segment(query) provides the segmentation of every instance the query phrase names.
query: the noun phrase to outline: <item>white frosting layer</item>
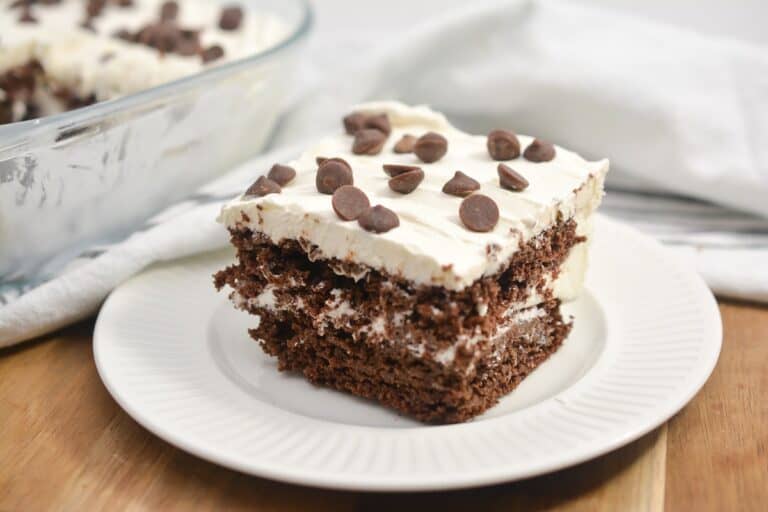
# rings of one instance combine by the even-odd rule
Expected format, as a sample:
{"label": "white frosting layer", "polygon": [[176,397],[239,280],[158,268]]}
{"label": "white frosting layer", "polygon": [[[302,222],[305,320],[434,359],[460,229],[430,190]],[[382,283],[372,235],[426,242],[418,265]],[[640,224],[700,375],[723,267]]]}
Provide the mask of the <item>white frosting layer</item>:
{"label": "white frosting layer", "polygon": [[218,43],[224,50],[224,57],[205,65],[198,56],[186,57],[174,54],[162,54],[151,47],[124,41],[113,36],[120,28],[135,32],[148,23],[158,21],[160,8],[165,0],[133,0],[133,6],[123,8],[109,2],[93,23],[96,33],[79,27],[85,18],[85,0],[66,0],[54,5],[33,5],[32,12],[38,23],[18,23],[20,8],[9,9],[12,0],[0,0],[0,72],[36,59],[41,63],[48,77],[57,84],[68,88],[82,97],[94,94],[98,100],[110,99],[135,92],[197,72],[206,67],[249,56],[276,44],[288,34],[286,24],[274,15],[247,9],[248,2],[242,4],[245,14],[241,26],[236,31],[223,31],[218,26],[222,3],[203,0],[187,0],[178,2],[180,6],[178,20],[180,27],[201,30],[201,42],[204,48]]}
{"label": "white frosting layer", "polygon": [[[532,163],[521,157],[506,163],[526,178],[530,184],[524,192],[513,192],[499,187],[496,162],[487,153],[485,135],[469,135],[451,126],[443,116],[425,107],[411,107],[395,102],[361,104],[353,109],[368,112],[385,112],[389,115],[393,130],[382,152],[374,156],[359,156],[351,153],[352,136],[341,134],[323,140],[289,164],[297,170],[297,177],[279,193],[260,197],[240,197],[224,206],[219,220],[231,228],[242,226],[264,233],[274,241],[303,238],[316,245],[323,257],[351,261],[389,272],[421,284],[432,284],[456,290],[463,289],[482,276],[495,273],[518,249],[520,241],[526,242],[554,223],[560,213],[566,219],[575,217],[581,234],[589,234],[589,217],[600,203],[608,161],[589,162],[574,153],[558,147],[556,158],[547,163]],[[331,196],[318,193],[315,186],[316,156],[340,157],[349,162],[354,172],[354,183],[368,195],[372,205],[381,204],[397,212],[401,226],[383,234],[366,232],[355,222],[342,222],[331,208]],[[500,222],[490,233],[470,232],[460,221],[458,211],[462,198],[446,195],[441,190],[457,169],[481,182],[480,192],[494,199],[500,210]],[[422,163],[414,154],[394,154],[392,147],[404,133],[420,135],[428,131],[437,131],[448,139],[448,152],[440,161],[430,164]],[[389,190],[387,176],[381,168],[386,163],[420,165],[427,176],[412,194],[402,195]],[[573,251],[566,262],[567,274],[553,284],[559,298],[576,294],[583,278],[586,259],[586,248]],[[522,134],[519,138],[523,150],[533,139]]]}

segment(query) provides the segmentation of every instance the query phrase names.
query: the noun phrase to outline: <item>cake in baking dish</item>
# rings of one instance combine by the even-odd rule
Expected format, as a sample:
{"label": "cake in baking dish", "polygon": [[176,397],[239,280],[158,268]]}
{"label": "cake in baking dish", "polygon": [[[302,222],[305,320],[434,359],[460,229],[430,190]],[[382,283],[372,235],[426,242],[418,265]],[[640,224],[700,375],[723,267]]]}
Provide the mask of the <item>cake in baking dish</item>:
{"label": "cake in baking dish", "polygon": [[225,4],[212,0],[169,1],[165,0],[0,0],[0,124],[33,119],[133,93],[201,71],[211,66],[249,56],[276,44],[286,33],[285,23],[272,14],[247,9],[245,4]]}

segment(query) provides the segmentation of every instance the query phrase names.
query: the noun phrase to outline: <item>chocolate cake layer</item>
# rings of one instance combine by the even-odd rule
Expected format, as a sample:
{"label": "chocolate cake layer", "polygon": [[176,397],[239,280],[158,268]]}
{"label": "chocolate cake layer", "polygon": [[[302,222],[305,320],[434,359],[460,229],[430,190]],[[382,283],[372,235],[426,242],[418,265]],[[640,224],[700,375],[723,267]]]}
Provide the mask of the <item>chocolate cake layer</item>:
{"label": "chocolate cake layer", "polygon": [[[266,295],[277,309],[301,309],[316,320],[316,329],[324,329],[326,321],[338,328],[343,324],[350,333],[367,332],[369,337],[386,335],[422,346],[428,355],[436,353],[464,338],[492,335],[507,311],[526,307],[532,294],[536,296],[534,303],[552,300],[551,289],[546,285],[557,278],[562,264],[572,247],[584,240],[575,234],[575,221],[562,220],[522,246],[497,274],[484,277],[465,290],[455,291],[436,286],[416,285],[396,276],[361,266],[335,260],[314,260],[312,248],[292,240],[284,240],[277,246],[260,234],[248,230],[232,231],[232,243],[237,249],[238,263],[216,274],[215,281],[218,288],[228,285],[236,292],[240,301],[258,304]],[[337,310],[341,307],[354,314],[342,315]]]}
{"label": "chocolate cake layer", "polygon": [[[261,234],[245,230],[232,230],[232,242],[237,249],[238,263],[215,274],[216,288],[231,286],[233,301],[242,309],[260,317],[260,324],[250,332],[268,354],[278,357],[281,370],[300,371],[311,381],[375,400],[421,420],[431,422],[462,422],[493,405],[558,347],[570,329],[558,312],[559,301],[552,298],[547,284],[555,279],[571,248],[584,240],[577,236],[573,219],[562,220],[522,246],[497,274],[485,277],[463,291],[454,291],[434,286],[418,285],[380,271],[337,260],[314,259],[312,246],[288,239],[276,245]],[[524,306],[532,293],[544,299],[539,306]]]}
{"label": "chocolate cake layer", "polygon": [[355,339],[343,329],[327,329],[321,334],[316,331],[309,315],[300,312],[282,311],[272,313],[262,312],[258,327],[249,331],[268,354],[278,358],[280,370],[301,372],[311,382],[372,399],[422,421],[432,423],[451,423],[465,421],[494,405],[498,399],[515,388],[526,376],[558,349],[571,327],[562,321],[557,300],[518,312],[502,324],[498,334],[487,340],[486,348],[478,359],[475,351],[457,348],[453,365],[445,365],[439,360],[415,354],[397,339]]}

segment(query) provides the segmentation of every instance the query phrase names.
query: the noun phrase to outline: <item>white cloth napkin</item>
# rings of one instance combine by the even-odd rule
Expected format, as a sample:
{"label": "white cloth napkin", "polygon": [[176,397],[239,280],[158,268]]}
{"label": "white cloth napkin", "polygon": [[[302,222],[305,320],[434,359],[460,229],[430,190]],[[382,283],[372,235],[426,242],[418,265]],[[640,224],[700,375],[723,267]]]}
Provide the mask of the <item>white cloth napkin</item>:
{"label": "white cloth napkin", "polygon": [[[659,238],[700,271],[717,294],[768,302],[768,54],[760,43],[711,34],[606,9],[564,1],[520,0],[477,2],[426,1],[352,2],[326,0],[316,3],[318,26],[299,73],[294,99],[275,136],[273,152],[248,163],[200,191],[193,198],[154,217],[129,238],[113,246],[92,248],[51,280],[30,289],[5,289],[0,301],[0,347],[27,339],[92,314],[111,289],[152,262],[174,258],[226,245],[226,232],[213,221],[222,201],[245,188],[273,162],[289,160],[308,139],[338,127],[340,117],[352,103],[371,98],[395,98],[410,103],[426,103],[443,112],[459,127],[481,133],[498,126],[542,137],[595,158],[607,156],[613,162],[604,212],[620,218]],[[707,19],[733,9],[732,3],[709,4]]]}

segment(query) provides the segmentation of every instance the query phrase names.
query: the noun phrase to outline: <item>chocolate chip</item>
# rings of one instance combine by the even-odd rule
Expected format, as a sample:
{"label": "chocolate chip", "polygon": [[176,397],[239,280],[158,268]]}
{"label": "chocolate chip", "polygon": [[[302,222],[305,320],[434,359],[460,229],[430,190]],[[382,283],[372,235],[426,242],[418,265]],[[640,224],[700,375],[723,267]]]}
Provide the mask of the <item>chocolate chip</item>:
{"label": "chocolate chip", "polygon": [[89,18],[81,22],[79,26],[85,30],[96,33],[96,30],[92,23],[92,18]]}
{"label": "chocolate chip", "polygon": [[487,232],[492,230],[498,222],[499,218],[499,211],[497,205],[491,198],[481,194],[473,194],[462,201],[459,210],[459,215],[462,222],[469,230],[477,232]]}
{"label": "chocolate chip", "polygon": [[189,39],[178,40],[174,48],[174,52],[182,56],[193,56],[199,54],[201,49],[198,41]]}
{"label": "chocolate chip", "polygon": [[200,34],[200,29],[188,29],[180,28],[179,31],[180,38],[185,39],[198,41]]}
{"label": "chocolate chip", "polygon": [[231,31],[236,30],[240,27],[243,17],[243,11],[241,7],[237,6],[229,6],[222,9],[219,22],[219,26],[222,30]]}
{"label": "chocolate chip", "polygon": [[175,49],[178,38],[178,30],[176,26],[170,23],[161,23],[148,24],[138,32],[135,37],[136,42],[152,47],[162,52],[170,52]]}
{"label": "chocolate chip", "polygon": [[134,41],[135,39],[134,35],[128,30],[126,29],[119,29],[114,35],[114,37],[128,41]]}
{"label": "chocolate chip", "polygon": [[351,185],[345,185],[340,187],[333,193],[332,202],[333,211],[343,220],[348,221],[358,219],[362,213],[370,208],[370,203],[365,193],[361,190]]}
{"label": "chocolate chip", "polygon": [[316,188],[321,193],[328,194],[332,194],[341,186],[353,184],[353,174],[350,166],[344,160],[332,158],[334,159],[328,159],[321,164],[316,173]]}
{"label": "chocolate chip", "polygon": [[534,162],[544,162],[551,161],[555,156],[556,152],[553,144],[541,140],[537,138],[533,140],[529,146],[524,151],[523,156],[528,160]]}
{"label": "chocolate chip", "polygon": [[100,63],[106,63],[113,59],[115,57],[115,53],[110,51],[110,52],[103,53],[100,57],[99,60]]}
{"label": "chocolate chip", "polygon": [[294,179],[296,175],[296,171],[292,167],[276,163],[272,167],[268,173],[267,177],[281,186],[284,186],[290,182]]}
{"label": "chocolate chip", "polygon": [[446,138],[441,135],[434,132],[428,132],[420,137],[414,144],[414,152],[424,163],[431,163],[437,161],[446,154],[448,144]]}
{"label": "chocolate chip", "polygon": [[337,157],[330,158],[322,157],[316,157],[316,161],[318,164],[318,166],[322,165],[324,162],[329,161],[334,161],[339,163],[343,165],[347,168],[348,168],[351,173],[352,169],[349,163],[345,160],[341,158]]}
{"label": "chocolate chip", "polygon": [[264,176],[260,176],[246,191],[245,195],[262,197],[269,194],[282,192],[279,184]]}
{"label": "chocolate chip", "polygon": [[377,233],[383,233],[399,226],[399,218],[393,211],[381,205],[377,205],[364,211],[358,218],[358,224],[366,231]]}
{"label": "chocolate chip", "polygon": [[31,24],[38,23],[37,18],[33,16],[33,15],[28,7],[25,7],[22,12],[18,20],[21,23],[27,23]]}
{"label": "chocolate chip", "polygon": [[376,129],[388,136],[392,130],[388,116],[384,113],[376,114],[367,114],[360,112],[353,112],[343,118],[343,123],[347,134],[353,135],[363,129]]}
{"label": "chocolate chip", "polygon": [[133,0],[117,0],[117,3],[119,7],[132,7],[134,4]]}
{"label": "chocolate chip", "polygon": [[171,21],[176,19],[178,15],[179,9],[179,4],[175,1],[171,0],[165,2],[161,5],[160,12],[160,19],[163,21]]}
{"label": "chocolate chip", "polygon": [[86,7],[86,13],[88,17],[96,17],[100,15],[103,10],[106,6],[106,0],[88,0]]}
{"label": "chocolate chip", "polygon": [[383,169],[388,176],[393,177],[403,173],[416,170],[420,170],[421,168],[417,166],[401,164],[383,164]]}
{"label": "chocolate chip", "polygon": [[151,46],[153,45],[153,41],[155,37],[155,24],[150,24],[140,29],[133,37],[135,42],[146,45]]}
{"label": "chocolate chip", "polygon": [[[184,56],[190,56],[200,55],[205,63],[223,57],[224,51],[218,44],[204,50],[200,43],[200,31],[195,29],[187,29],[179,27],[174,20],[166,20],[149,23],[142,27],[134,33],[125,29],[119,30],[114,36],[127,41],[139,43],[156,49],[163,53],[174,53]],[[167,17],[172,16],[175,2],[166,2],[161,10],[161,16]]]}
{"label": "chocolate chip", "polygon": [[377,129],[369,129],[367,128],[358,130],[355,134],[352,149],[352,153],[360,155],[375,155],[380,153],[387,137],[383,132]]}
{"label": "chocolate chip", "polygon": [[363,128],[366,119],[366,115],[362,113],[358,112],[354,112],[349,114],[343,118],[343,122],[345,129],[346,133],[350,135],[354,135],[357,131]]}
{"label": "chocolate chip", "polygon": [[418,187],[418,186],[423,180],[425,176],[423,170],[417,168],[417,169],[405,172],[392,177],[388,182],[390,189],[401,194],[406,194],[410,193]]}
{"label": "chocolate chip", "polygon": [[384,113],[378,114],[372,114],[365,117],[363,127],[371,129],[376,129],[388,135],[391,133],[391,127],[388,115]]}
{"label": "chocolate chip", "polygon": [[500,163],[497,168],[500,185],[503,188],[515,191],[521,191],[528,187],[529,183],[524,177],[505,164]]}
{"label": "chocolate chip", "polygon": [[207,63],[218,59],[224,56],[224,51],[222,47],[218,45],[214,45],[209,47],[202,51],[201,56],[204,63]]}
{"label": "chocolate chip", "polygon": [[516,135],[510,131],[497,129],[490,132],[487,137],[487,149],[492,159],[499,161],[504,160],[508,160],[516,158],[520,155],[520,144]]}
{"label": "chocolate chip", "polygon": [[412,153],[417,139],[414,135],[406,134],[395,144],[393,149],[395,153],[403,154],[404,153]]}
{"label": "chocolate chip", "polygon": [[480,183],[460,171],[456,171],[453,177],[449,181],[445,183],[442,189],[443,193],[460,197],[466,197],[476,190],[480,189]]}

